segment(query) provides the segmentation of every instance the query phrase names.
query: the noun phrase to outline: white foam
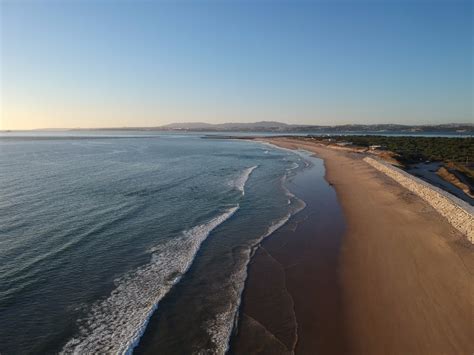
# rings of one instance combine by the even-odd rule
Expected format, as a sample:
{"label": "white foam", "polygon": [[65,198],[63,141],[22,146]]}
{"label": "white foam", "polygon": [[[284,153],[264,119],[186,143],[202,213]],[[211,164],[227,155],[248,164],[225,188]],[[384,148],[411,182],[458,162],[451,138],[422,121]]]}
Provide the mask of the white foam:
{"label": "white foam", "polygon": [[206,328],[209,335],[210,339],[214,346],[210,351],[205,351],[202,353],[224,354],[228,352],[231,334],[236,323],[236,320],[241,301],[241,298],[247,276],[247,266],[251,256],[251,249],[241,250],[243,254],[241,259],[241,266],[235,267],[232,274],[229,278],[229,283],[231,287],[226,288],[230,294],[226,293],[227,297],[230,299],[235,300],[235,302],[230,302],[227,308],[219,313],[211,320],[206,323]]}
{"label": "white foam", "polygon": [[292,193],[289,190],[285,185],[287,179],[287,175],[284,175],[281,179],[281,187],[282,187],[284,191],[286,196],[290,199],[288,199],[288,204],[292,203],[291,202],[291,200],[289,200],[297,197]]}
{"label": "white foam", "polygon": [[159,302],[180,279],[189,268],[200,246],[212,230],[229,218],[237,211],[238,206],[231,208],[208,222],[197,226],[183,233],[180,237],[172,239],[155,247],[153,251],[151,262],[117,281],[117,286],[108,298],[95,304],[86,318],[79,322],[80,330],[77,336],[68,341],[61,353],[69,354],[100,353],[130,354],[138,343],[152,314]]}
{"label": "white foam", "polygon": [[[224,310],[215,315],[215,317],[206,324],[208,334],[214,346],[212,349],[204,349],[198,353],[207,354],[207,353],[218,354],[225,354],[229,349],[231,334],[237,323],[242,294],[248,274],[248,265],[257,247],[264,239],[272,234],[288,222],[292,215],[297,213],[306,207],[305,202],[297,197],[286,188],[285,184],[288,175],[284,175],[281,180],[281,185],[288,199],[288,204],[295,200],[295,205],[291,207],[290,212],[279,219],[272,222],[268,227],[265,233],[255,240],[255,247],[241,252],[246,254],[241,259],[241,266],[235,268],[233,274],[228,278],[231,285],[232,296],[228,298],[236,301],[230,302],[229,306]],[[268,144],[270,147],[288,151],[293,155],[296,151],[278,147]],[[294,163],[287,171],[298,168],[300,164]],[[243,187],[251,172],[250,170],[242,185],[241,191],[243,192]],[[250,169],[255,169],[256,167],[247,169],[244,173]]]}
{"label": "white foam", "polygon": [[237,179],[233,181],[233,185],[237,190],[241,191],[242,195],[246,194],[245,193],[245,185],[247,181],[251,174],[258,166],[251,166],[253,167],[246,168],[242,173]]}
{"label": "white foam", "polygon": [[[234,269],[233,273],[229,278],[232,285],[232,294],[229,298],[237,301],[231,302],[226,310],[222,311],[216,315],[212,321],[207,322],[207,331],[214,346],[214,349],[206,349],[215,354],[225,354],[229,349],[231,334],[237,323],[238,312],[240,307],[242,295],[248,274],[248,264],[253,254],[254,249],[248,249],[241,252],[246,254],[242,259],[242,264]],[[301,202],[300,207],[287,214],[280,219],[272,222],[263,235],[254,242],[256,246],[264,239],[272,234],[288,222],[291,216],[303,209],[306,205],[303,201],[298,199]],[[205,350],[203,353],[207,353]]]}
{"label": "white foam", "polygon": [[286,170],[289,171],[290,171],[298,168],[299,166],[299,164],[295,162],[293,162],[291,166]]}
{"label": "white foam", "polygon": [[225,354],[229,350],[231,334],[238,321],[238,315],[243,292],[247,278],[247,271],[248,265],[258,245],[266,238],[275,232],[287,223],[291,217],[306,207],[306,203],[291,193],[285,185],[287,175],[283,175],[281,179],[281,185],[287,196],[289,197],[288,202],[295,201],[295,205],[291,208],[290,212],[278,220],[272,222],[268,227],[265,233],[255,240],[255,247],[252,249],[242,250],[241,252],[245,254],[241,259],[242,263],[240,267],[236,267],[230,278],[232,286],[232,296],[228,298],[236,301],[230,303],[227,309],[217,314],[212,321],[206,322],[207,332],[214,346],[213,349],[208,349],[201,353]]}
{"label": "white foam", "polygon": [[283,217],[279,220],[274,222],[268,227],[267,232],[263,237],[262,240],[267,237],[269,236],[284,225],[290,219],[291,215],[291,213],[289,213]]}
{"label": "white foam", "polygon": [[285,186],[288,177],[286,174],[282,176],[281,181],[281,185],[284,191],[285,191],[285,195],[288,197],[287,204],[290,205],[292,201],[295,201],[294,208],[292,212],[292,214],[296,214],[297,213],[306,207],[306,203],[302,200],[297,197]]}

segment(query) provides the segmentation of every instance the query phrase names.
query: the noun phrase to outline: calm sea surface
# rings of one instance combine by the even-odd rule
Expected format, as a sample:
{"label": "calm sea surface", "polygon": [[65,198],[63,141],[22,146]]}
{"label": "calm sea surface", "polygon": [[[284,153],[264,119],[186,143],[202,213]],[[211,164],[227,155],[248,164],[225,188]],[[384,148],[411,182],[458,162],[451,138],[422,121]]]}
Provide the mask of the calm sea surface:
{"label": "calm sea surface", "polygon": [[[246,267],[256,245],[288,220],[291,215],[304,208],[304,203],[287,190],[284,182],[308,164],[302,155],[251,142],[203,139],[196,135],[165,135],[152,136],[90,137],[29,137],[0,140],[0,354],[59,352],[128,352],[136,346],[156,307],[173,307],[164,338],[171,350],[174,342],[185,342],[188,351],[220,353],[225,351],[234,325],[246,276]],[[187,290],[177,304],[159,303],[180,281],[186,271]]]}

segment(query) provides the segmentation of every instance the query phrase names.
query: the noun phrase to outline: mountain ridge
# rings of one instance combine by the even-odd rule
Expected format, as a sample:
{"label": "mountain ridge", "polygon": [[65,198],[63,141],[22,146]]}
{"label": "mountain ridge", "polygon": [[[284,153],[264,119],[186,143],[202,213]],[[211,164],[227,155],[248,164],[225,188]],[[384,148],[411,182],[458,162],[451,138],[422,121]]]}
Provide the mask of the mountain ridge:
{"label": "mountain ridge", "polygon": [[274,121],[259,121],[251,123],[242,123],[234,122],[214,124],[202,122],[195,122],[173,123],[156,127],[136,128],[142,130],[186,131],[226,131],[230,132],[234,131],[279,132],[371,132],[436,132],[440,131],[447,132],[474,132],[474,124],[464,123],[431,124],[423,125],[385,124],[355,124],[333,125],[290,124]]}
{"label": "mountain ridge", "polygon": [[[164,131],[211,132],[264,132],[297,133],[324,133],[351,132],[358,133],[369,132],[373,133],[394,132],[408,133],[427,132],[446,132],[474,134],[474,124],[470,123],[456,123],[434,124],[412,125],[390,123],[386,124],[352,124],[328,125],[291,124],[275,121],[260,121],[250,123],[232,122],[215,124],[203,122],[194,122],[172,123],[160,126],[138,127],[129,126],[119,127],[85,128],[51,128],[35,129],[32,131],[89,131],[93,130],[100,131]],[[16,130],[0,130],[1,132],[18,131]]]}

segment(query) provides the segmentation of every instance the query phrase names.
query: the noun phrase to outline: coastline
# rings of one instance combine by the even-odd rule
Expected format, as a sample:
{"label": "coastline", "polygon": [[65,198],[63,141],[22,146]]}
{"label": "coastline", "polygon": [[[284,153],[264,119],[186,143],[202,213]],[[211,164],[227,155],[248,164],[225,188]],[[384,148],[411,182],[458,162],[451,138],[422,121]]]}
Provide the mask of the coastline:
{"label": "coastline", "polygon": [[325,181],[323,161],[314,157],[304,157],[310,165],[300,171],[287,182],[287,188],[299,198],[304,197],[306,208],[295,215],[280,229],[263,240],[258,247],[248,266],[248,274],[242,298],[237,329],[231,341],[231,354],[246,354],[250,353],[273,354],[310,353],[333,353],[336,348],[341,355],[346,352],[342,322],[340,287],[337,276],[337,266],[344,228],[344,220],[334,189]]}
{"label": "coastline", "polygon": [[[298,154],[279,152],[277,160],[286,171],[282,177],[280,168],[274,170],[274,184],[269,184],[267,178],[254,185],[250,185],[249,194],[247,192],[246,182],[255,169],[265,167],[265,164],[246,167],[238,178],[230,186],[241,193],[239,205],[244,206],[239,210],[245,212],[240,218],[248,219],[247,223],[232,219],[222,226],[224,238],[219,238],[215,235],[210,235],[199,250],[199,256],[194,260],[190,269],[162,300],[157,310],[152,316],[145,332],[133,353],[142,354],[159,352],[170,353],[192,353],[196,351],[223,354],[229,351],[232,330],[238,323],[238,312],[241,302],[241,294],[244,288],[248,264],[258,244],[267,237],[286,225],[291,216],[304,209],[304,202],[287,190],[284,182],[299,161]],[[258,201],[263,209],[268,210],[267,197],[273,193],[281,199],[280,203],[273,205],[278,207],[279,214],[270,219],[262,217],[263,211],[255,216],[255,209],[249,207],[252,198]],[[216,256],[221,260],[227,260],[223,267],[213,268],[208,264]],[[253,230],[258,217],[263,222],[261,230]],[[252,190],[263,183],[267,190],[262,185],[257,190],[266,192],[259,196]],[[254,143],[256,149],[264,154],[260,144]],[[223,239],[228,240],[234,237],[234,242],[222,243]],[[238,232],[226,234],[225,229]],[[195,317],[196,321],[189,321],[189,317]],[[273,150],[278,151],[283,150],[273,146]],[[220,252],[212,254],[218,247]],[[282,159],[289,155],[292,159]],[[181,336],[177,337],[176,332],[180,332]],[[241,239],[247,235],[250,239]],[[213,311],[212,307],[216,307],[217,312]],[[233,222],[235,230],[230,226]],[[225,269],[226,264],[229,268]]]}
{"label": "coastline", "polygon": [[[469,291],[474,283],[474,267],[473,248],[466,238],[435,211],[429,204],[362,160],[363,155],[328,148],[289,138],[259,138],[259,140],[289,149],[303,149],[314,153],[323,160],[326,170],[326,179],[335,189],[347,224],[337,261],[336,281],[340,283],[340,316],[332,334],[325,334],[330,339],[340,339],[323,348],[321,344],[314,344],[312,350],[326,353],[383,354],[417,353],[422,354],[445,353],[470,354],[474,348],[472,314],[474,299]],[[265,273],[254,273],[254,283],[249,275],[249,292],[265,279]],[[305,333],[299,330],[296,352],[306,353],[297,346],[304,341]],[[250,301],[244,296],[244,309]],[[312,337],[317,338],[320,334],[312,332]],[[320,292],[324,291],[324,285],[320,285]],[[295,310],[299,300],[295,297]],[[313,308],[319,308],[315,300]],[[268,239],[268,244],[273,240],[273,236]]]}

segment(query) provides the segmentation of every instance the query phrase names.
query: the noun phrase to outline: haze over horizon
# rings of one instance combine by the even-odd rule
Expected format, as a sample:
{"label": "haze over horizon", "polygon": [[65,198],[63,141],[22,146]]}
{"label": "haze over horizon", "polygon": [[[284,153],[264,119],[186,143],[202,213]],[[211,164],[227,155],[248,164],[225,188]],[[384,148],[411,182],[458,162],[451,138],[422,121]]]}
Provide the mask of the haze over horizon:
{"label": "haze over horizon", "polygon": [[178,122],[206,122],[210,123],[275,121],[297,124],[323,125],[392,123],[413,125],[472,122],[473,118],[473,51],[473,6],[471,1],[289,1],[268,2],[166,1],[123,1],[112,3],[106,0],[65,2],[57,1],[7,1],[0,2],[1,30],[1,105],[0,130],[54,128],[149,127]]}
{"label": "haze over horizon", "polygon": [[380,124],[363,124],[363,123],[327,125],[321,124],[308,124],[290,123],[274,121],[240,122],[234,122],[212,123],[197,121],[191,122],[174,122],[162,125],[148,126],[92,127],[50,127],[26,129],[0,129],[0,132],[13,131],[58,131],[81,130],[125,130],[129,129],[134,130],[158,129],[169,130],[201,130],[207,126],[213,130],[234,131],[239,127],[248,130],[254,128],[259,131],[264,127],[272,128],[273,129],[277,127],[283,128],[283,132],[288,131],[290,132],[292,128],[313,127],[331,127],[335,128],[339,127],[343,128],[349,126],[373,127],[377,130],[377,126],[404,126],[408,128],[413,127],[439,127],[437,126],[447,127],[451,126],[452,128],[468,126],[474,128],[474,123],[464,122],[454,122],[435,124],[413,124],[415,125],[393,123],[389,122]]}

